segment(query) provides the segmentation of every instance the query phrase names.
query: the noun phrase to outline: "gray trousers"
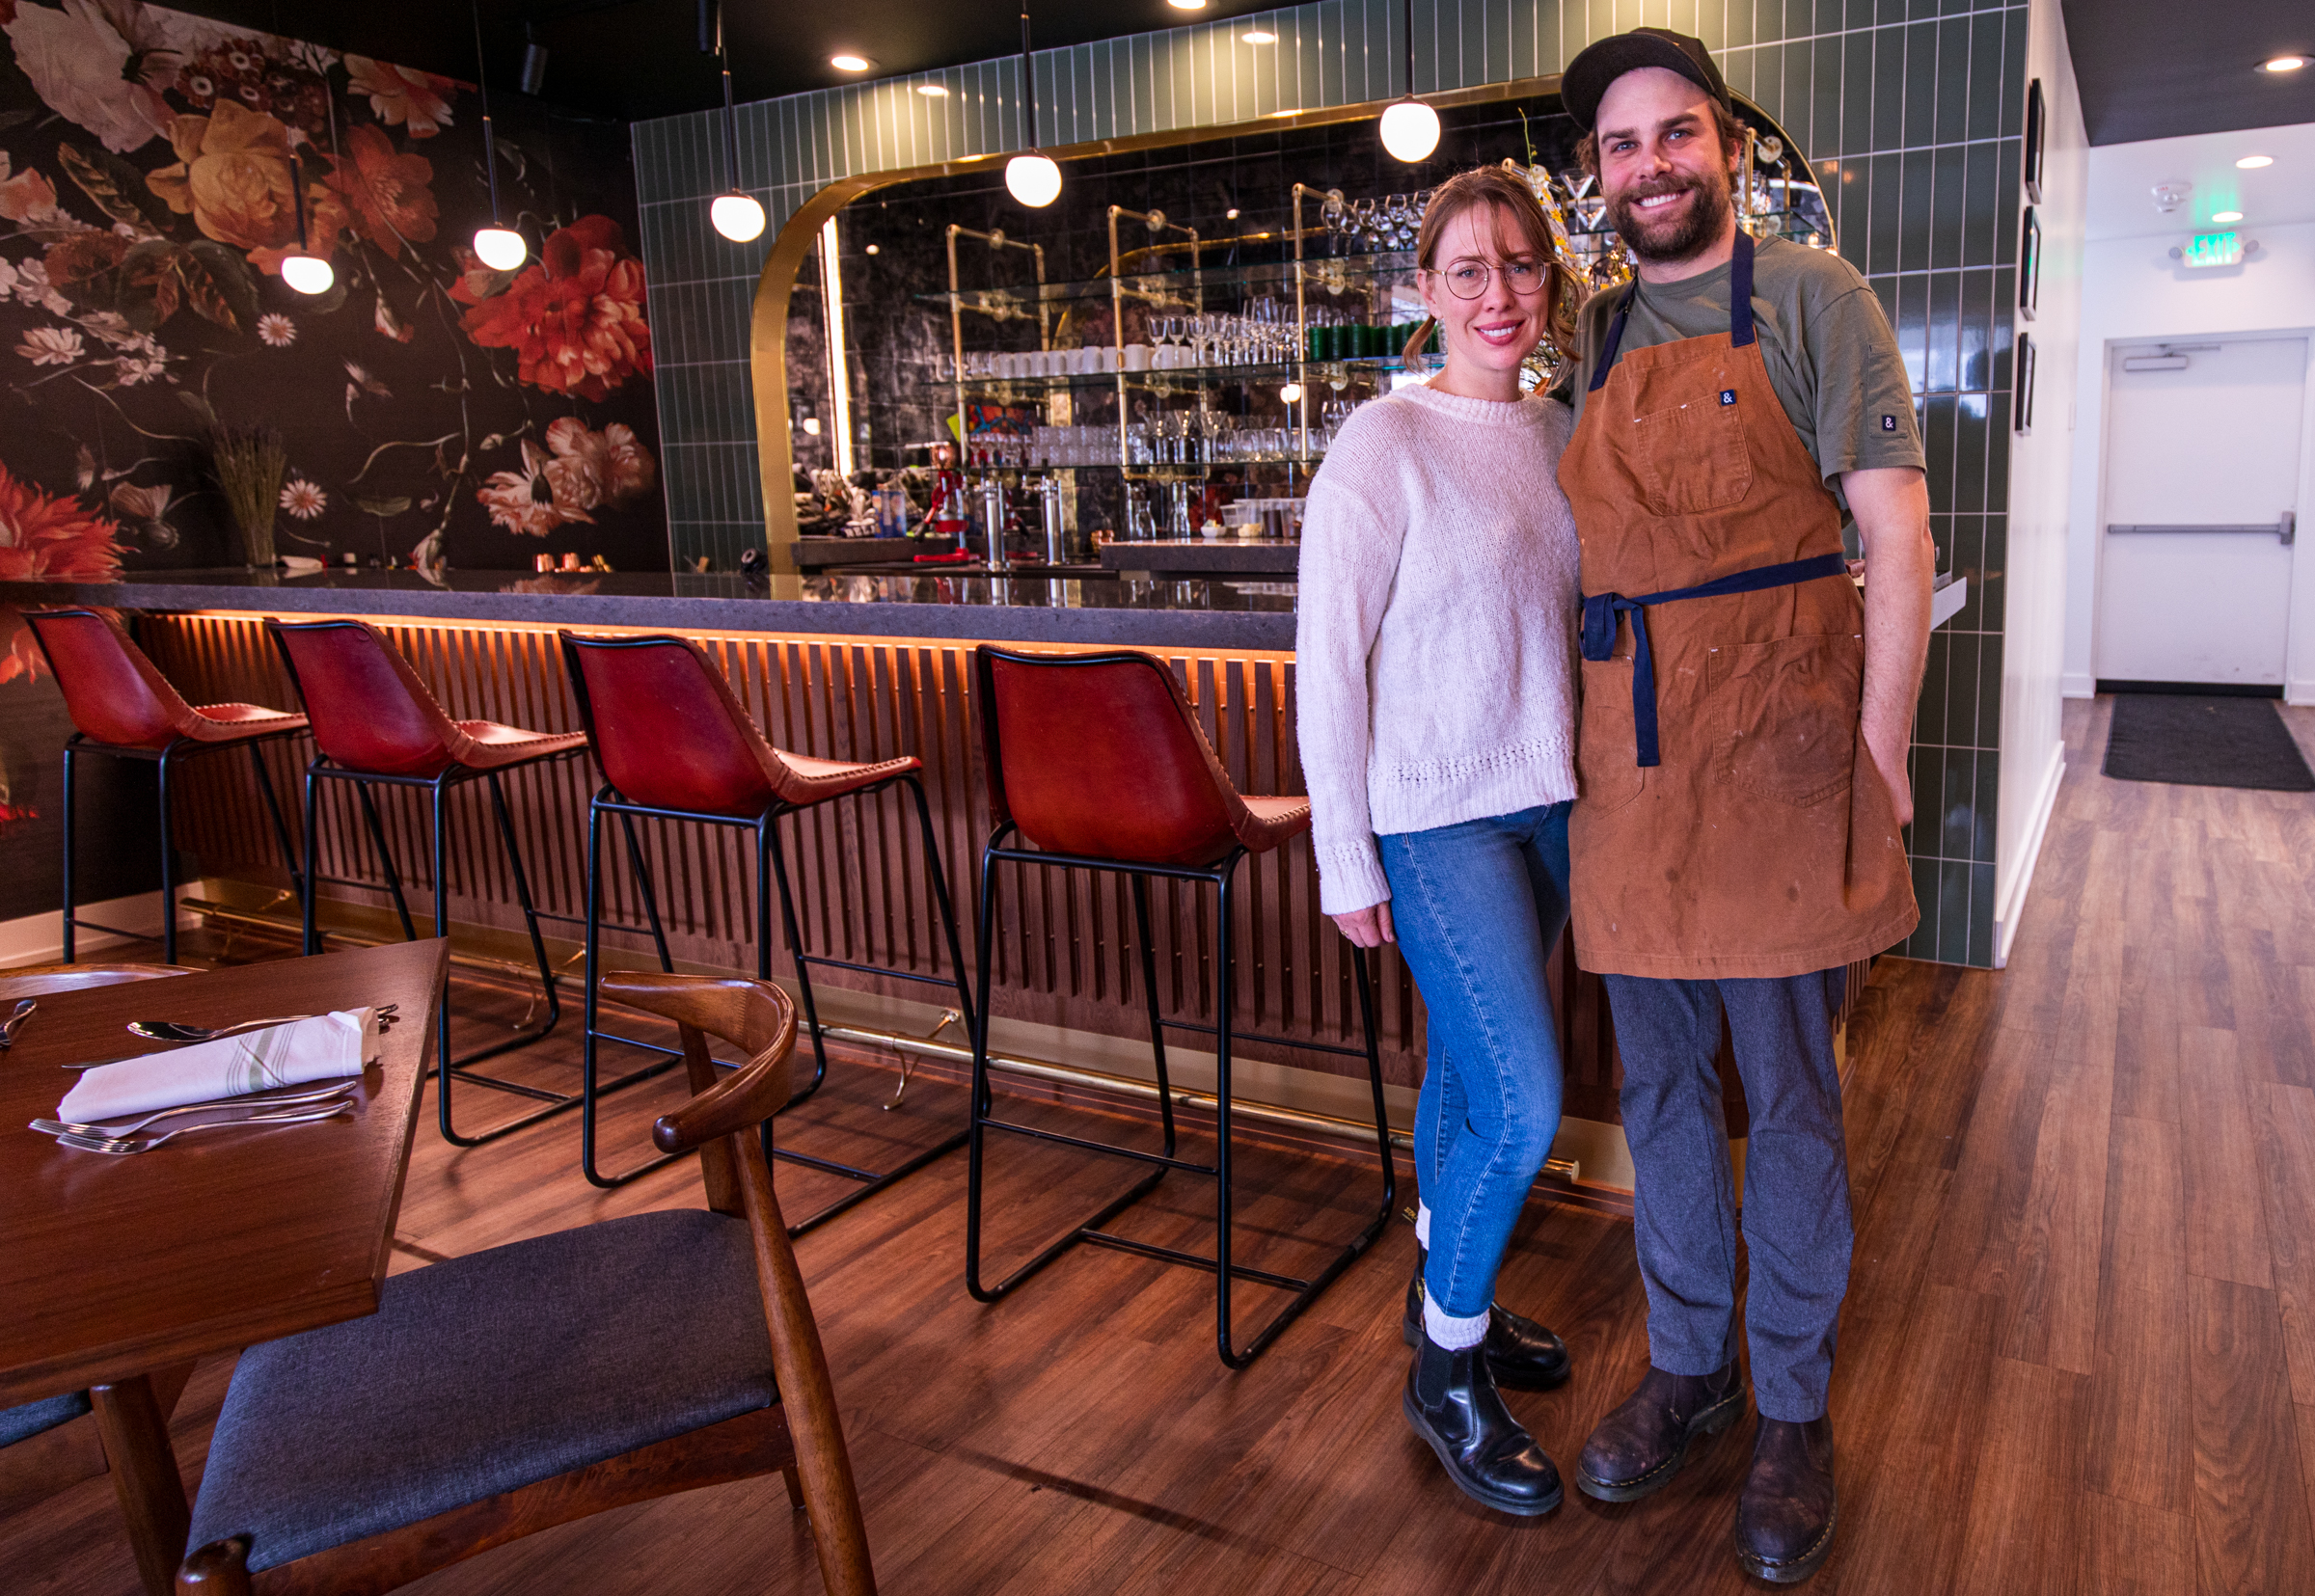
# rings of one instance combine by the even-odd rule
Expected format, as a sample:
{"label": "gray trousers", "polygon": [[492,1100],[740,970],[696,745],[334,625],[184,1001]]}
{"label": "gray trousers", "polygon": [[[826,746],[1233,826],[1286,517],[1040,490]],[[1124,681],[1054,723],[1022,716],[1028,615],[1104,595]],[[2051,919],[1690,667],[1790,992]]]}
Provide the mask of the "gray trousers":
{"label": "gray trousers", "polygon": [[1750,1269],[1746,1321],[1756,1402],[1762,1417],[1798,1423],[1825,1414],[1838,1320],[1850,1271],[1852,1226],[1840,1096],[1830,1028],[1844,970],[1780,979],[1699,981],[1605,976],[1622,1066],[1621,1113],[1636,1175],[1635,1239],[1648,1302],[1651,1363],[1668,1373],[1696,1376],[1716,1372],[1735,1359],[1736,1215],[1720,1080],[1714,1068],[1724,1005],[1751,1116],[1742,1221]]}

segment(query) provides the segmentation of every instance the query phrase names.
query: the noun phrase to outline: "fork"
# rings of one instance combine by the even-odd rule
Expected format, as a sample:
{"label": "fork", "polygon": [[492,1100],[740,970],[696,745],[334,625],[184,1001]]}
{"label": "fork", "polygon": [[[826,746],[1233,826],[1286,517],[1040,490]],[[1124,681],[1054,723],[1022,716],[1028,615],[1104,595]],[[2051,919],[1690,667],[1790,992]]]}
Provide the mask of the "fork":
{"label": "fork", "polygon": [[123,1126],[37,1119],[29,1123],[29,1128],[52,1135],[72,1135],[95,1139],[115,1139],[130,1137],[158,1121],[173,1116],[244,1107],[261,1112],[275,1108],[314,1104],[352,1091],[360,1082],[350,1077],[325,1087],[290,1095],[270,1096],[234,1096],[163,1109]]}
{"label": "fork", "polygon": [[310,1109],[298,1113],[250,1117],[232,1121],[196,1123],[148,1137],[92,1137],[68,1133],[56,1136],[59,1146],[108,1154],[124,1155],[148,1152],[183,1134],[205,1129],[288,1124],[322,1121],[351,1112],[355,1105],[349,1100],[340,1100],[316,1112]]}

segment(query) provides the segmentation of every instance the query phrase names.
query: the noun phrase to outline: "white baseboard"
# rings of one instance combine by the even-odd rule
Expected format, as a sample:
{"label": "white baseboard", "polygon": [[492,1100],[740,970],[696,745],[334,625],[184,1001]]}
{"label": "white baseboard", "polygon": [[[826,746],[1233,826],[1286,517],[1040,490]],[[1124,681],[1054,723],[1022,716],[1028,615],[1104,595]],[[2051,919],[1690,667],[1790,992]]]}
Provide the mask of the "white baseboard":
{"label": "white baseboard", "polygon": [[[55,962],[62,960],[62,915],[59,911],[0,922],[0,967]],[[162,897],[158,891],[79,906],[76,918],[110,923],[130,932],[158,937],[162,928]],[[82,928],[76,938],[76,955],[123,944],[124,938]]]}
{"label": "white baseboard", "polygon": [[2288,705],[2302,706],[2315,703],[2315,680],[2301,679],[2289,679],[2286,684],[2284,700]]}
{"label": "white baseboard", "polygon": [[2065,746],[2062,739],[2054,744],[2035,798],[2020,858],[2016,862],[2009,884],[1998,889],[1995,915],[1995,968],[2004,968],[2022,913],[2032,876],[2060,788],[2065,768]]}
{"label": "white baseboard", "polygon": [[2096,679],[2092,674],[2061,673],[2061,696],[2067,698],[2091,699],[2096,696]]}

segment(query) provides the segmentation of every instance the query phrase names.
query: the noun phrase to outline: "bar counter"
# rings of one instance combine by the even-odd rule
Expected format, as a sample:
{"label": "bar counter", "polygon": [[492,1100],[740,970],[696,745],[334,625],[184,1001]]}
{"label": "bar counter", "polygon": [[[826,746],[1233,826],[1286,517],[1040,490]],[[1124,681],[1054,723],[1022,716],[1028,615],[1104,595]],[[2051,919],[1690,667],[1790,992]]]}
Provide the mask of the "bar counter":
{"label": "bar counter", "polygon": [[[737,576],[452,574],[438,583],[402,571],[277,580],[242,572],[147,573],[111,582],[0,584],[0,633],[13,608],[89,603],[132,611],[137,638],[191,701],[293,705],[296,699],[264,632],[265,619],[358,614],[382,628],[452,715],[558,733],[578,727],[555,632],[682,632],[706,648],[771,742],[799,753],[849,761],[919,757],[950,890],[973,959],[980,849],[990,831],[971,693],[971,647],[980,640],[1034,646],[1143,648],[1168,660],[1233,779],[1247,794],[1300,794],[1291,591],[1243,592],[1228,582],[1051,579],[948,566],[934,573],[776,576],[754,588]],[[995,1050],[1147,1079],[1148,1037],[1126,879],[1076,872],[1002,871],[991,1002]],[[865,807],[840,803],[803,815],[788,835],[807,952],[939,975],[944,968],[918,839],[895,794]],[[1359,1042],[1348,946],[1321,915],[1307,838],[1247,863],[1239,899],[1236,1028],[1340,1045]],[[647,822],[646,842],[674,957],[691,967],[752,970],[751,867],[728,829]],[[288,922],[296,912],[252,776],[238,761],[202,761],[183,771],[177,844],[196,856],[204,898]],[[1572,1152],[1587,1165],[1579,1194],[1605,1200],[1624,1180],[1614,1045],[1604,991],[1563,941],[1554,956]],[[533,893],[559,924],[558,965],[575,968],[592,765],[583,758],[519,771],[507,783]],[[448,868],[452,921],[500,938],[519,927],[514,887],[477,789],[455,792]],[[1153,889],[1161,998],[1169,1018],[1212,1023],[1213,903],[1174,881]],[[1246,1096],[1355,1117],[1354,1061],[1305,1047],[1242,1044],[1239,1090]],[[387,880],[349,802],[330,794],[316,829],[325,898],[379,926]],[[1396,948],[1380,950],[1380,1048],[1397,1122],[1405,1123],[1425,1055],[1421,1006]],[[829,968],[814,983],[852,990],[854,1024],[889,1034],[939,1029],[923,987]],[[400,876],[416,906],[432,888],[421,807],[410,793],[379,794]],[[642,906],[615,847],[605,849],[607,946],[635,963],[648,956]],[[283,795],[302,794],[303,740],[266,750]],[[57,755],[41,749],[41,766],[14,774],[44,802],[57,799]],[[1180,1080],[1211,1078],[1194,1047],[1170,1048]],[[1728,1069],[1730,1134],[1745,1134],[1746,1107]],[[938,1051],[953,1060],[962,1031],[950,1026]],[[790,950],[778,946],[772,968],[785,977]]]}

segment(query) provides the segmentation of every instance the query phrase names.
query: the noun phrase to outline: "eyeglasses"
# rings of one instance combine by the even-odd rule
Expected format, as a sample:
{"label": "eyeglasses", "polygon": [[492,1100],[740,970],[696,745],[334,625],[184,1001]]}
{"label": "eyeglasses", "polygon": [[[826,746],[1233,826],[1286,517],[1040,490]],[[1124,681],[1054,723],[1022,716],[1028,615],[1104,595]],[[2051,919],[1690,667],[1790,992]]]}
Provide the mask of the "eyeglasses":
{"label": "eyeglasses", "polygon": [[1434,274],[1444,280],[1451,293],[1458,299],[1469,300],[1478,298],[1485,291],[1495,271],[1500,269],[1507,289],[1515,296],[1524,297],[1537,291],[1542,285],[1547,270],[1545,263],[1535,259],[1519,259],[1506,262],[1497,269],[1478,260],[1462,259]]}

